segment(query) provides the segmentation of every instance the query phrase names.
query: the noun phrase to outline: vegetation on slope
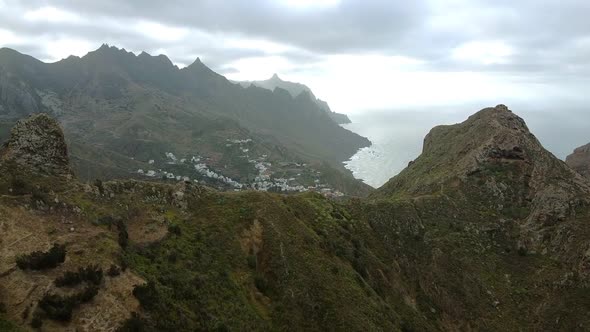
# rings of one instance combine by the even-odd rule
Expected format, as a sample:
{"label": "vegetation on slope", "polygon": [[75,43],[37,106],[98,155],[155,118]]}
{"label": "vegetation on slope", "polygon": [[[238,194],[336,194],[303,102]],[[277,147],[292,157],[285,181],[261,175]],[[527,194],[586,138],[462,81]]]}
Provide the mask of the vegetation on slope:
{"label": "vegetation on slope", "polygon": [[[191,183],[162,184],[137,181],[96,182],[91,185],[60,178],[31,174],[3,162],[0,171],[8,176],[0,178],[0,228],[5,229],[8,242],[0,242],[0,302],[6,303],[9,320],[25,326],[34,320],[25,310],[75,297],[78,291],[56,287],[54,279],[94,263],[103,270],[115,264],[124,272],[103,277],[91,302],[74,301],[69,324],[43,319],[43,328],[56,331],[65,326],[149,331],[210,330],[306,330],[397,331],[478,330],[584,330],[590,326],[589,257],[587,253],[590,214],[587,183],[545,151],[523,129],[502,126],[516,119],[504,109],[486,110],[471,120],[491,115],[482,125],[506,118],[512,119],[486,136],[471,141],[468,134],[455,143],[450,135],[437,147],[438,141],[431,141],[420,160],[392,183],[400,192],[385,187],[370,199],[337,202],[315,193],[288,195],[256,192],[219,192]],[[66,261],[55,269],[38,272],[15,270],[16,252],[31,252],[49,247],[52,242],[68,244]],[[432,159],[431,151],[445,155],[442,146],[460,149],[464,158],[455,158],[457,168],[438,172],[454,159]],[[17,285],[16,281],[39,285],[32,293],[3,285]],[[45,294],[36,289],[47,289],[60,296],[43,301]],[[34,228],[40,240],[22,237]],[[479,135],[485,128],[466,129]],[[12,185],[16,183],[23,186],[16,194]],[[63,222],[65,218],[76,220],[71,225]],[[464,131],[467,125],[449,128]],[[568,204],[561,216],[563,200]],[[33,196],[33,189],[45,194]],[[95,319],[88,323],[90,311]],[[124,307],[115,304],[127,300]]]}
{"label": "vegetation on slope", "polygon": [[[71,57],[52,64],[46,64],[10,49],[0,49],[0,71],[5,72],[0,88],[4,92],[0,101],[0,126],[33,113],[46,112],[57,117],[64,126],[68,141],[72,143],[73,163],[77,174],[85,180],[123,178],[133,176],[138,169],[147,169],[149,160],[161,158],[167,152],[191,156],[200,155],[217,160],[224,155],[225,140],[252,138],[272,162],[285,162],[328,163],[334,172],[339,172],[340,182],[357,183],[341,164],[360,148],[371,144],[368,140],[340,127],[309,98],[293,98],[287,93],[273,92],[260,88],[243,88],[230,82],[198,61],[186,68],[178,69],[164,56],[153,57],[144,53],[139,56],[105,45],[81,58]],[[243,177],[251,175],[240,167],[225,161],[212,166]],[[364,195],[370,188],[358,182],[359,191],[349,193]]]}

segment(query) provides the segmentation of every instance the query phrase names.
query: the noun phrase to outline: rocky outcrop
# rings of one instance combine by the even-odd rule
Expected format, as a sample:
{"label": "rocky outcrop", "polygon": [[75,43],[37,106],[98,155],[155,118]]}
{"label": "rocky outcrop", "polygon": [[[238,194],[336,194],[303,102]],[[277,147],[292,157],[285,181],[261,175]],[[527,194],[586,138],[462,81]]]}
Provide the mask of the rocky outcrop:
{"label": "rocky outcrop", "polygon": [[[553,252],[560,255],[575,250],[562,235],[571,233],[577,209],[590,203],[590,188],[585,180],[564,163],[547,151],[529,130],[525,122],[503,104],[492,108],[487,108],[469,117],[464,123],[436,127],[426,136],[422,154],[402,172],[377,191],[374,197],[422,197],[432,195],[450,195],[462,197],[457,203],[489,213],[500,214],[517,222],[520,228],[520,246],[531,252]],[[555,228],[561,229],[556,235]]]}
{"label": "rocky outcrop", "polygon": [[46,114],[41,113],[33,115],[26,119],[19,121],[12,129],[10,139],[5,143],[0,152],[0,160],[4,163],[9,163],[13,162],[20,168],[37,174],[53,176],[71,176],[72,172],[69,165],[68,149],[65,141],[63,132],[57,121],[53,119]]}
{"label": "rocky outcrop", "polygon": [[572,168],[585,177],[590,178],[590,144],[588,144],[575,149],[573,153],[566,158],[566,163]]}

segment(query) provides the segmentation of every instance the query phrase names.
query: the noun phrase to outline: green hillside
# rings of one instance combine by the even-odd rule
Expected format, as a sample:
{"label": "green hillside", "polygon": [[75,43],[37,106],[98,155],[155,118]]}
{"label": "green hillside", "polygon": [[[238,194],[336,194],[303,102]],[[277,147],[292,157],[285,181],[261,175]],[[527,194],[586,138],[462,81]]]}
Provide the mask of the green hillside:
{"label": "green hillside", "polygon": [[[9,320],[26,329],[42,324],[44,330],[57,331],[69,328],[92,330],[152,331],[251,330],[451,331],[586,330],[590,324],[589,257],[590,184],[543,148],[519,117],[501,105],[480,111],[461,124],[435,128],[427,137],[422,155],[403,172],[366,199],[333,200],[317,193],[285,195],[252,191],[223,192],[189,182],[170,184],[129,180],[82,184],[68,176],[69,165],[62,165],[64,141],[46,139],[56,127],[47,116],[38,116],[20,124],[8,143],[0,153],[0,227],[4,231],[0,247],[0,298]],[[63,262],[56,261],[50,249],[55,243],[66,252]],[[60,288],[56,279],[69,280],[78,286]],[[29,160],[42,161],[43,168],[32,167]],[[38,151],[24,148],[40,144]]]}
{"label": "green hillside", "polygon": [[[360,148],[371,144],[368,140],[340,127],[309,98],[293,98],[287,93],[273,92],[260,88],[243,88],[211,70],[198,60],[186,68],[179,69],[164,56],[136,55],[114,47],[104,46],[81,58],[73,56],[58,62],[47,64],[7,48],[0,49],[0,128],[8,128],[17,120],[30,114],[42,112],[50,114],[59,120],[72,147],[73,165],[78,175],[85,180],[135,177],[139,169],[153,170],[159,179],[176,170],[167,166],[166,154],[170,152],[181,159],[191,160],[194,156],[207,161],[207,166],[226,177],[239,178],[248,186],[252,186],[258,173],[250,160],[262,159],[273,164],[286,163],[307,164],[310,172],[329,165],[330,173],[339,174],[336,184],[324,183],[332,189],[352,195],[366,195],[371,188],[354,178],[341,164]],[[254,152],[248,153],[227,149],[228,141],[247,140],[254,141],[246,149]],[[209,180],[185,169],[180,175],[203,181]],[[312,187],[315,182],[296,177],[296,186]],[[149,164],[149,160],[164,161],[158,164]],[[271,173],[281,173],[280,169],[271,169]],[[5,130],[0,137],[7,138]]]}

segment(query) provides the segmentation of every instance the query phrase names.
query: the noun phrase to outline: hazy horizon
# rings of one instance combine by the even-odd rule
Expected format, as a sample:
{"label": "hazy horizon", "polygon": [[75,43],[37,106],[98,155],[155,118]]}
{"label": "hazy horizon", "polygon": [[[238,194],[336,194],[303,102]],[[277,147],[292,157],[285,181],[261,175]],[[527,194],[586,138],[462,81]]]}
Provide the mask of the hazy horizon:
{"label": "hazy horizon", "polygon": [[[426,135],[435,125],[448,125],[463,122],[471,115],[483,108],[497,106],[493,104],[479,106],[472,104],[468,105],[380,110],[374,110],[350,116],[352,123],[344,126],[346,128],[361,135],[368,137],[372,142],[374,146],[362,149],[349,160],[345,162],[346,167],[357,177],[373,187],[379,187],[406,167],[410,161],[418,157],[421,153],[423,140]],[[590,125],[590,115],[585,108],[578,105],[571,105],[566,108],[559,108],[559,105],[543,105],[535,108],[515,103],[507,105],[512,111],[524,119],[531,131],[546,149],[563,161],[574,149],[589,142],[588,129]]]}

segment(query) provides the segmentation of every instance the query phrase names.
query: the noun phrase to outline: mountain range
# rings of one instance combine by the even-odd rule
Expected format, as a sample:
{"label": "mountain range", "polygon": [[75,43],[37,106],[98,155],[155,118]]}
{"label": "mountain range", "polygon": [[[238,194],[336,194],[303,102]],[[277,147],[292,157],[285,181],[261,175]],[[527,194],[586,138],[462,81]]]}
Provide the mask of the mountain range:
{"label": "mountain range", "polygon": [[78,176],[86,180],[140,177],[175,179],[187,177],[220,188],[260,188],[283,191],[312,189],[335,194],[366,195],[371,188],[353,177],[341,164],[359,149],[370,144],[367,139],[340,127],[318,103],[313,95],[301,94],[294,97],[281,88],[271,91],[253,86],[245,88],[212,71],[198,59],[186,68],[179,69],[165,56],[152,56],[144,52],[138,55],[106,44],[82,57],[71,56],[55,63],[45,63],[11,49],[0,48],[0,139],[6,139],[10,128],[19,119],[35,113],[48,113],[60,121],[71,150],[73,168]]}
{"label": "mountain range", "polygon": [[346,124],[351,122],[347,115],[339,113],[333,112],[326,101],[316,98],[311,89],[304,84],[286,81],[282,80],[276,73],[268,80],[246,81],[237,82],[246,88],[252,86],[264,88],[273,91],[277,88],[288,91],[294,98],[302,94],[316,102],[319,108],[323,110],[338,124]]}
{"label": "mountain range", "polygon": [[367,197],[335,200],[315,192],[287,195],[249,190],[238,192],[219,191],[190,181],[166,182],[127,180],[79,182],[73,174],[65,138],[58,123],[46,114],[36,114],[15,124],[0,153],[0,327],[9,331],[36,329],[47,331],[208,331],[212,330],[307,331],[343,330],[358,331],[582,331],[590,329],[590,181],[543,148],[522,119],[502,104],[479,111],[460,124],[434,127],[425,138],[422,153],[403,171]]}

